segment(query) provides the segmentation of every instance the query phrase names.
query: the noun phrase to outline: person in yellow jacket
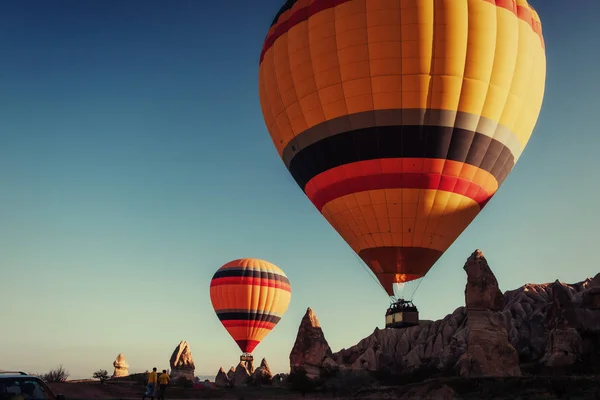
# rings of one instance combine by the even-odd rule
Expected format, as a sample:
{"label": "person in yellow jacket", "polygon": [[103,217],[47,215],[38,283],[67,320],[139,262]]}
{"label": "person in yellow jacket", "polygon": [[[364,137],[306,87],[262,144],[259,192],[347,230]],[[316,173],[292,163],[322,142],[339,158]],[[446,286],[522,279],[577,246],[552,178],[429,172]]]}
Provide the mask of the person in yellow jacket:
{"label": "person in yellow jacket", "polygon": [[147,396],[151,396],[151,400],[154,400],[155,394],[156,396],[157,374],[157,369],[158,368],[154,367],[151,373],[148,374],[148,378],[147,382],[146,391],[141,399],[144,400]]}
{"label": "person in yellow jacket", "polygon": [[159,394],[158,399],[163,400],[165,399],[165,394],[168,384],[169,386],[170,381],[170,377],[167,373],[166,370],[163,369],[161,374],[160,374],[158,378],[159,382]]}

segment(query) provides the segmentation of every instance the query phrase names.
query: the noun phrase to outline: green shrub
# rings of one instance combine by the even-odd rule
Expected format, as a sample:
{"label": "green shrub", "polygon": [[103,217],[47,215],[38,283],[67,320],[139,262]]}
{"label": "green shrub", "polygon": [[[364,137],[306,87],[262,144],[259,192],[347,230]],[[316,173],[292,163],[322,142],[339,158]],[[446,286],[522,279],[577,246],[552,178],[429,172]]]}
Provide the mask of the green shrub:
{"label": "green shrub", "polygon": [[303,395],[307,393],[315,391],[317,386],[317,382],[309,378],[305,369],[299,367],[298,369],[290,373],[287,381],[289,386],[290,390],[302,393]]}
{"label": "green shrub", "polygon": [[347,371],[339,371],[336,373],[331,375],[328,379],[324,380],[323,387],[324,390],[333,394],[334,395],[350,395],[355,393],[362,389],[377,385],[377,381],[371,372],[360,370],[349,370]]}
{"label": "green shrub", "polygon": [[108,371],[103,369],[100,369],[94,372],[92,377],[95,379],[99,379],[102,383],[105,379],[106,381],[109,377]]}
{"label": "green shrub", "polygon": [[44,382],[51,383],[58,383],[65,382],[69,376],[69,372],[63,368],[62,363],[60,366],[44,374],[33,374],[31,375],[41,378]]}

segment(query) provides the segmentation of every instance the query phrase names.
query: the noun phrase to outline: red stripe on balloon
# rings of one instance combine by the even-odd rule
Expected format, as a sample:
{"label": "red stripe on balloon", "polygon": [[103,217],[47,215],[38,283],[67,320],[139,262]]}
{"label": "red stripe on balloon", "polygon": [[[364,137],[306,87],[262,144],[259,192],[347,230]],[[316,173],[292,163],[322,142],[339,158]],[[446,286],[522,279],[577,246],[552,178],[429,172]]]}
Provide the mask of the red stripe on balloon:
{"label": "red stripe on balloon", "polygon": [[482,209],[493,195],[477,184],[465,179],[454,176],[432,173],[402,172],[402,162],[391,162],[387,164],[385,170],[382,169],[382,159],[374,160],[362,161],[333,168],[314,177],[306,186],[305,193],[319,211],[329,202],[342,196],[371,190],[392,189],[427,189],[444,191],[462,195],[474,200]]}
{"label": "red stripe on balloon", "polygon": [[263,321],[249,320],[225,320],[221,321],[224,327],[228,328],[229,327],[252,327],[260,329],[267,329],[272,330],[276,325],[275,323]]}
{"label": "red stripe on balloon", "polygon": [[236,340],[236,342],[242,351],[242,352],[247,353],[251,353],[260,342],[255,340]]}

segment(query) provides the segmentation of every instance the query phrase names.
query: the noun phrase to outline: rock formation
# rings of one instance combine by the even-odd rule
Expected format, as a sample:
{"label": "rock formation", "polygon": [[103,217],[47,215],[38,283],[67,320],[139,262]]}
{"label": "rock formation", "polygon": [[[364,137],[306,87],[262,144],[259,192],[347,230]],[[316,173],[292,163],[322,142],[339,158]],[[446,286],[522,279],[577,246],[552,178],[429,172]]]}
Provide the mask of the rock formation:
{"label": "rock formation", "polygon": [[251,375],[253,374],[255,369],[254,368],[253,359],[249,359],[251,360],[241,361],[244,365],[248,371]]}
{"label": "rock formation", "polygon": [[263,358],[259,367],[254,371],[253,376],[254,383],[261,385],[270,384],[272,383],[273,376],[269,366],[265,358]]}
{"label": "rock formation", "polygon": [[273,376],[266,359],[263,358],[259,367],[252,371],[247,368],[248,362],[240,361],[236,368],[231,367],[228,373],[221,367],[218,372],[215,379],[215,385],[222,387],[228,387],[244,385],[252,382],[259,385],[267,385],[272,384]]}
{"label": "rock formation", "polygon": [[231,381],[234,387],[235,386],[241,386],[247,384],[251,375],[249,371],[247,370],[246,365],[242,362],[240,360],[240,362],[237,366],[234,373],[233,378]]}
{"label": "rock formation", "polygon": [[502,293],[495,278],[481,251],[475,251],[463,266],[468,276],[465,291],[465,307],[460,307],[443,319],[404,329],[378,329],[351,348],[332,353],[313,311],[309,308],[301,323],[293,350],[290,355],[290,372],[306,369],[308,377],[314,378],[329,370],[367,370],[398,374],[414,373],[421,369],[426,375],[499,376],[519,376],[523,368],[531,369],[565,367],[582,364],[600,369],[600,275],[575,284],[566,284],[558,282],[543,284],[528,284],[520,288]]}
{"label": "rock formation", "polygon": [[233,381],[233,380],[235,373],[235,369],[232,365],[230,369],[227,373],[227,378],[230,380],[228,381]]}
{"label": "rock formation", "polygon": [[230,385],[230,381],[224,369],[221,367],[218,372],[215,378],[215,385],[219,386],[220,387],[229,387]]}
{"label": "rock formation", "polygon": [[171,379],[177,379],[183,377],[189,380],[193,381],[195,376],[195,367],[190,347],[186,341],[181,341],[175,349],[170,359]]}
{"label": "rock formation", "polygon": [[582,349],[581,337],[577,329],[579,327],[576,313],[569,288],[556,280],[552,285],[552,289],[551,302],[547,312],[547,325],[550,330],[542,363],[551,367],[563,367],[575,364],[576,362],[581,361]]}
{"label": "rock formation", "polygon": [[116,358],[114,362],[113,361],[114,371],[112,377],[112,378],[123,377],[128,376],[129,374],[128,368],[129,368],[127,361],[122,353],[120,353]]}
{"label": "rock formation", "polygon": [[583,293],[582,300],[582,306],[587,309],[596,310],[600,309],[600,272],[588,283],[587,290]]}
{"label": "rock formation", "polygon": [[461,376],[468,377],[493,376],[521,376],[518,353],[508,340],[507,322],[504,315],[500,312],[504,304],[504,296],[498,287],[498,283],[481,251],[477,250],[469,257],[463,269],[467,272],[467,284],[465,290],[465,294],[467,314],[467,351],[460,357],[457,367]]}
{"label": "rock formation", "polygon": [[332,359],[325,359],[321,366],[322,369],[334,369],[336,364],[341,369],[350,369],[376,371],[388,371],[392,373],[410,372],[422,368],[433,368],[443,371],[451,369],[466,350],[466,309],[462,306],[441,320],[429,324],[403,329],[375,329],[373,334],[362,340],[356,345],[348,349],[343,349],[333,355]]}
{"label": "rock formation", "polygon": [[498,283],[485,258],[480,250],[476,250],[467,260],[463,268],[467,274],[467,283],[465,289],[465,302],[468,311],[484,310],[495,311],[500,311],[504,304],[504,297],[499,288]]}
{"label": "rock formation", "polygon": [[578,363],[585,363],[589,365],[588,369],[600,364],[600,360],[593,359],[600,351],[600,310],[595,308],[593,301],[597,281],[595,277],[575,284],[566,284],[556,281],[550,284],[535,285],[529,284],[518,290],[506,292],[504,312],[509,319],[509,339],[519,353],[522,362],[530,363],[534,362],[550,368],[572,366]]}
{"label": "rock formation", "polygon": [[289,357],[291,370],[292,373],[302,370],[306,371],[307,377],[314,378],[319,376],[324,362],[326,358],[332,358],[333,354],[325,337],[318,320],[313,310],[309,306],[300,324],[296,340]]}

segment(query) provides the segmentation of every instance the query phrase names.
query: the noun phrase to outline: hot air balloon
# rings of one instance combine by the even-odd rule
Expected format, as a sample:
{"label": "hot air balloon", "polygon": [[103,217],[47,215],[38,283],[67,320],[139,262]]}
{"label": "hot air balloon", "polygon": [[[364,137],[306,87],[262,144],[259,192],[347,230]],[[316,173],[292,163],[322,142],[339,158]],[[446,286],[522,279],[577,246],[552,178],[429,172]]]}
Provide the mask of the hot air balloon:
{"label": "hot air balloon", "polygon": [[228,262],[217,270],[210,283],[210,296],[213,307],[220,321],[244,354],[239,358],[243,362],[252,362],[253,358],[251,354],[255,348],[277,324],[283,316],[287,309],[291,298],[291,287],[288,278],[280,268],[266,261],[253,258],[244,258]]}
{"label": "hot air balloon", "polygon": [[525,0],[288,0],[276,15],[265,38],[259,62],[259,94],[264,121],[278,153],[297,184],[325,218],[372,271],[389,296],[394,296],[394,285],[419,281],[482,210],[505,180],[525,148],[539,116],[545,89],[546,69],[545,49],[540,17]]}

